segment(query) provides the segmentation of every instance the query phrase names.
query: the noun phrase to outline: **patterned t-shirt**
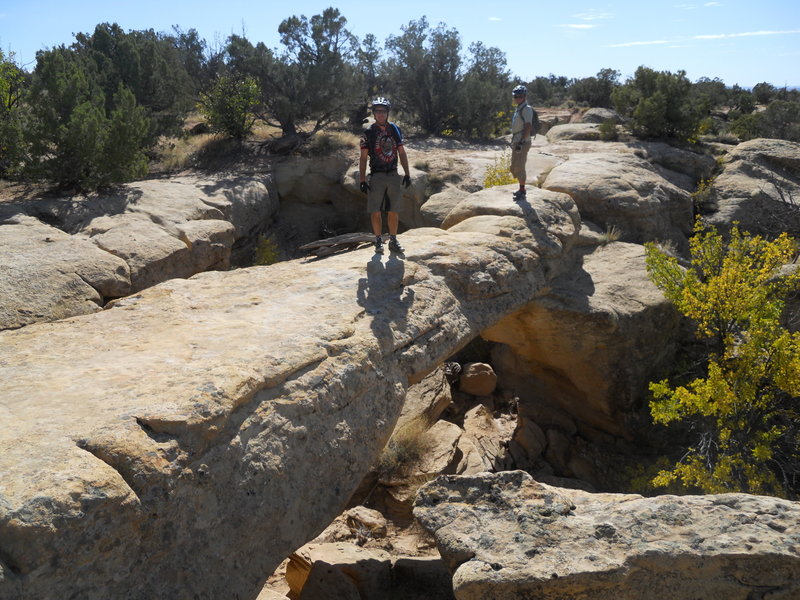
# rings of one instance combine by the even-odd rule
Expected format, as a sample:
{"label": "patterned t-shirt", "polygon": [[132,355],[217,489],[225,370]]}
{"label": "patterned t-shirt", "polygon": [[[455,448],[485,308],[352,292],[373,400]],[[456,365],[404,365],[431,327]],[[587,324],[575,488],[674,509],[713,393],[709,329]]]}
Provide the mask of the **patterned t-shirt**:
{"label": "patterned t-shirt", "polygon": [[398,153],[398,148],[403,146],[402,133],[396,124],[387,121],[386,128],[381,128],[376,122],[363,133],[359,147],[368,150],[370,159],[370,172],[390,172],[397,171]]}

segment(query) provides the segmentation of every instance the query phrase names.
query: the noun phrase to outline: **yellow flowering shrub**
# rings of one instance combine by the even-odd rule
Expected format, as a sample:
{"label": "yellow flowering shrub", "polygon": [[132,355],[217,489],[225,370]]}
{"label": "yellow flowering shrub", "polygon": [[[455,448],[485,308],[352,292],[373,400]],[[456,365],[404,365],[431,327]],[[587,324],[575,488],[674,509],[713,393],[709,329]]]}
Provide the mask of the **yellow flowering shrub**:
{"label": "yellow flowering shrub", "polygon": [[511,184],[516,181],[510,171],[511,159],[510,152],[506,152],[501,155],[495,157],[493,164],[487,167],[484,179],[484,188],[488,188],[496,186]]}
{"label": "yellow flowering shrub", "polygon": [[797,260],[797,243],[784,233],[772,242],[733,228],[728,241],[714,229],[704,229],[699,219],[691,241],[691,265],[684,269],[675,258],[664,253],[654,244],[646,244],[646,260],[649,276],[682,313],[696,323],[696,336],[709,344],[705,376],[675,387],[667,380],[651,383],[651,415],[656,423],[691,422],[698,439],[677,464],[661,471],[652,483],[662,487],[678,482],[687,488],[712,493],[737,491],[793,497],[800,493],[800,333],[787,331],[780,322],[786,298],[800,289],[800,269],[777,276],[780,267]]}

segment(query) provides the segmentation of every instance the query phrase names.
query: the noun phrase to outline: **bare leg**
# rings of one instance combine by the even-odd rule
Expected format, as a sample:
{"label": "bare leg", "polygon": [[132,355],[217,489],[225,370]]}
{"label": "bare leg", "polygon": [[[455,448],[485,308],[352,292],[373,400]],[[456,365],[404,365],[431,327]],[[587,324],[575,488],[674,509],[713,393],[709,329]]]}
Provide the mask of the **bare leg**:
{"label": "bare leg", "polygon": [[387,222],[390,235],[395,236],[397,235],[399,223],[399,216],[397,212],[387,212]]}
{"label": "bare leg", "polygon": [[[371,219],[371,223],[374,235],[379,237],[382,233],[382,219],[381,212],[373,212],[370,217]],[[390,224],[392,219],[389,219]]]}

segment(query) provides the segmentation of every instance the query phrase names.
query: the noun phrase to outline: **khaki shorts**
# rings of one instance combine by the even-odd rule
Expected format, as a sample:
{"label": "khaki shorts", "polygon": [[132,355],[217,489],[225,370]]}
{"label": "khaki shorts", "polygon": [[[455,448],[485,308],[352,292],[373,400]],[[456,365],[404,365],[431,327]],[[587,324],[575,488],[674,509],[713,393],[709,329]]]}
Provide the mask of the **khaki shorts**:
{"label": "khaki shorts", "polygon": [[512,148],[510,171],[513,176],[519,180],[526,180],[526,164],[527,156],[532,144],[531,140],[529,140],[522,144],[521,150],[517,151],[515,144]]}
{"label": "khaki shorts", "polygon": [[[367,210],[369,213],[385,211],[388,212],[400,212],[403,201],[403,195],[401,187],[402,178],[396,171],[391,173],[376,172],[371,174],[369,178],[370,189],[367,198]],[[384,195],[385,191],[388,195],[388,200],[385,207],[383,205]]]}

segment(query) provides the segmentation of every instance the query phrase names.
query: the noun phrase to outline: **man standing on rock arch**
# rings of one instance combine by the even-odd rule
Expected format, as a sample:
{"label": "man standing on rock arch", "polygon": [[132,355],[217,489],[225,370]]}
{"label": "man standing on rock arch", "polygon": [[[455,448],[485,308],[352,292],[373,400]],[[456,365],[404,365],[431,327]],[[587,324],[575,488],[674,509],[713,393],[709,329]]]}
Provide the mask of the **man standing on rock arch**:
{"label": "man standing on rock arch", "polygon": [[520,201],[526,199],[526,164],[527,156],[532,144],[532,136],[535,136],[538,119],[534,110],[527,102],[527,88],[523,85],[518,85],[511,91],[517,107],[512,118],[512,138],[511,142],[512,152],[510,171],[513,176],[518,179],[519,189],[512,194],[515,200]]}
{"label": "man standing on rock arch", "polygon": [[[387,223],[390,235],[389,248],[391,252],[402,253],[403,249],[397,239],[399,220],[399,213],[403,196],[401,185],[407,189],[410,185],[410,171],[400,129],[396,124],[388,120],[391,104],[386,98],[378,97],[372,101],[371,107],[375,121],[371,127],[365,130],[360,143],[361,152],[359,164],[360,190],[367,194],[367,209],[370,214],[372,228],[375,235],[375,254],[383,254],[382,227],[382,217],[381,213],[384,196],[388,197],[387,216]],[[401,180],[397,171],[398,158],[405,173]],[[366,166],[369,157],[370,177],[368,184],[366,176]]]}

